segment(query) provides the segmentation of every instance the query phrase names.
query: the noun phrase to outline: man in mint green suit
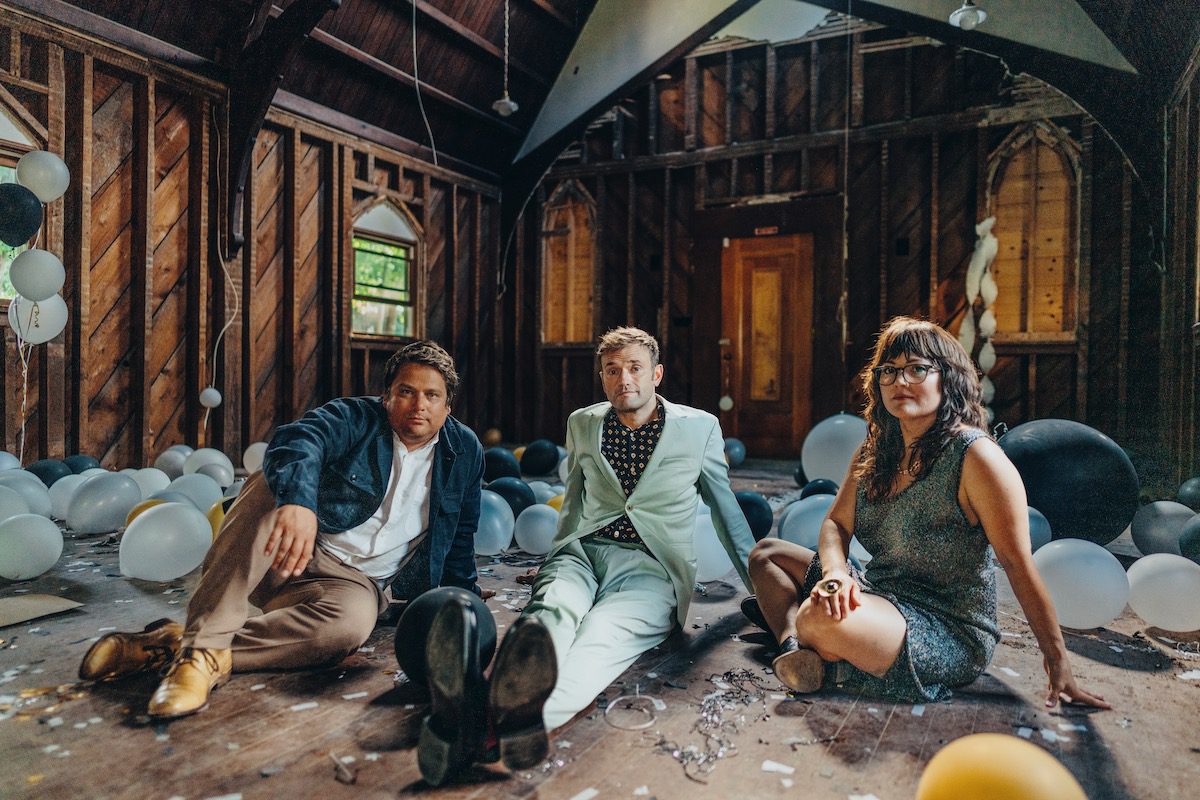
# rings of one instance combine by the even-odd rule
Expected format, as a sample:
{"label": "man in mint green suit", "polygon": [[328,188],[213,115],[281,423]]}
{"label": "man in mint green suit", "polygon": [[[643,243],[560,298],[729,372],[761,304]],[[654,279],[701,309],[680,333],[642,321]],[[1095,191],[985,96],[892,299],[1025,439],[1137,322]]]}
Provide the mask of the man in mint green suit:
{"label": "man in mint green suit", "polygon": [[613,329],[602,337],[596,350],[607,401],[575,411],[568,420],[566,441],[568,474],[557,535],[534,584],[532,597],[524,612],[542,622],[550,632],[558,662],[558,680],[544,708],[545,727],[551,730],[569,721],[643,653],[662,642],[687,617],[696,574],[693,534],[699,498],[711,508],[714,526],[744,585],[750,587],[746,558],[755,541],[729,484],[719,420],[707,412],[668,402],[655,393],[663,374],[657,341],[645,331],[629,327]]}

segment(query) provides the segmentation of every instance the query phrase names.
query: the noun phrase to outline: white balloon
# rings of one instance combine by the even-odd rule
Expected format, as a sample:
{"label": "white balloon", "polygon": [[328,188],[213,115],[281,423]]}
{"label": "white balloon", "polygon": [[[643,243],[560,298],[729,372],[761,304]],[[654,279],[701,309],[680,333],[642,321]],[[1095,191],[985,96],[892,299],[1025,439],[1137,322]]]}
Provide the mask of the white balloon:
{"label": "white balloon", "polygon": [[696,565],[695,581],[703,583],[715,580],[727,574],[734,567],[719,539],[710,515],[697,515],[694,531],[694,550]]}
{"label": "white balloon", "polygon": [[75,492],[68,507],[67,526],[73,531],[86,534],[111,532],[123,527],[130,510],[142,500],[141,490],[132,478],[118,473],[109,473],[88,478]]}
{"label": "white balloon", "polygon": [[[30,513],[29,505],[18,491],[6,486],[0,486],[0,521],[4,520],[17,515]],[[62,482],[62,478],[56,484]]]}
{"label": "white balloon", "polygon": [[154,467],[138,469],[132,477],[141,490],[143,500],[147,498],[154,493],[165,489],[172,480],[164,470]]}
{"label": "white balloon", "polygon": [[559,461],[557,472],[560,480],[565,486],[567,481],[568,473],[568,462],[566,456]]}
{"label": "white balloon", "polygon": [[42,203],[53,202],[63,195],[70,183],[70,172],[63,160],[55,154],[44,150],[38,150],[27,153],[18,160],[16,168],[17,182],[34,193]]}
{"label": "white balloon", "polygon": [[995,391],[995,386],[993,381],[985,375],[981,380],[981,389],[982,399],[985,404],[989,404],[994,399]]}
{"label": "white balloon", "polygon": [[211,478],[223,489],[231,485],[234,480],[234,475],[233,471],[220,462],[211,462],[200,466],[195,474],[204,475]]}
{"label": "white balloon", "polygon": [[975,344],[976,332],[974,314],[971,308],[968,308],[960,325],[958,336],[958,340],[968,354],[972,352]]}
{"label": "white balloon", "polygon": [[1050,542],[1033,553],[1033,559],[1050,594],[1061,625],[1078,629],[1100,628],[1107,625],[1120,616],[1129,598],[1130,586],[1124,569],[1116,557],[1102,546],[1087,540],[1068,538]]}
{"label": "white balloon", "polygon": [[481,493],[479,522],[474,541],[476,553],[480,555],[496,555],[508,548],[512,541],[515,521],[511,507],[503,497],[495,492],[484,489]]}
{"label": "white balloon", "polygon": [[188,455],[183,464],[183,471],[185,475],[197,472],[201,466],[211,463],[222,464],[233,474],[233,466],[231,460],[222,452],[214,448],[200,448]]}
{"label": "white balloon", "polygon": [[810,430],[802,446],[801,460],[804,473],[810,481],[820,478],[827,478],[840,484],[845,478],[850,463],[855,453],[867,436],[867,423],[858,416],[842,413],[824,419]]}
{"label": "white balloon", "polygon": [[1200,565],[1180,555],[1158,553],[1139,558],[1128,570],[1130,589],[1129,603],[1134,612],[1152,626],[1175,632],[1188,632],[1200,630]]}
{"label": "white balloon", "polygon": [[101,467],[91,467],[78,474],[88,477],[96,475],[109,474],[109,471]]}
{"label": "white balloon", "polygon": [[202,390],[199,396],[199,401],[202,406],[209,409],[217,407],[221,405],[222,399],[221,393],[214,387],[210,386]]}
{"label": "white balloon", "polygon": [[981,347],[977,362],[984,373],[988,373],[994,368],[997,359],[994,344],[989,340]]}
{"label": "white balloon", "polygon": [[262,469],[263,464],[266,452],[268,448],[268,443],[260,441],[251,444],[245,450],[243,454],[243,465],[248,474],[252,474]]}
{"label": "white balloon", "polygon": [[836,496],[827,494],[814,494],[789,505],[781,518],[779,528],[779,538],[816,551],[821,526]]}
{"label": "white balloon", "polygon": [[734,404],[733,398],[728,395],[723,395],[718,402],[718,406],[719,410],[727,412],[733,408]]}
{"label": "white balloon", "polygon": [[980,318],[978,325],[978,331],[980,335],[986,338],[992,337],[995,333],[997,329],[997,324],[994,312],[990,307],[983,312]]}
{"label": "white balloon", "polygon": [[18,514],[0,522],[0,576],[9,580],[25,580],[37,577],[53,567],[61,555],[63,548],[63,536],[57,525],[46,517],[33,514]]}
{"label": "white balloon", "polygon": [[6,451],[0,451],[0,470],[19,469],[21,468],[20,461],[12,454]]}
{"label": "white balloon", "polygon": [[224,492],[224,497],[228,498],[233,497],[237,497],[240,493],[245,484],[246,480],[245,478],[238,478],[233,483],[233,484],[226,488]]}
{"label": "white balloon", "polygon": [[205,515],[189,504],[169,502],[154,506],[142,512],[129,526],[122,537],[119,552],[120,573],[128,577],[154,581],[172,580],[190,572],[202,563],[212,541],[212,529]]}
{"label": "white balloon", "polygon": [[192,454],[195,450],[193,448],[185,444],[176,444],[168,448],[168,451],[175,451],[182,452],[185,457]]}
{"label": "white balloon", "polygon": [[48,490],[51,502],[51,513],[54,519],[66,520],[69,511],[70,503],[79,487],[88,480],[89,476],[80,474],[65,476],[56,481]]}
{"label": "white balloon", "polygon": [[23,341],[29,344],[39,344],[44,343],[57,336],[65,327],[68,316],[67,306],[61,296],[55,294],[48,299],[36,302],[24,297],[17,296],[9,303],[8,316],[10,326]]}
{"label": "white balloon", "polygon": [[24,251],[14,258],[10,266],[10,282],[19,295],[33,301],[45,301],[60,291],[65,281],[65,269],[58,257],[48,251],[34,248]]}
{"label": "white balloon", "polygon": [[215,503],[223,497],[222,488],[208,475],[194,473],[181,476],[173,480],[164,491],[176,492],[185,496],[194,504],[197,509],[206,512]]}
{"label": "white balloon", "polygon": [[552,507],[541,503],[528,506],[516,519],[514,527],[514,537],[519,548],[525,552],[535,555],[543,555],[549,551],[557,531],[559,513]]}
{"label": "white balloon", "polygon": [[161,471],[170,479],[179,478],[183,473],[184,465],[189,454],[175,448],[171,448],[158,456],[154,462],[154,467]]}
{"label": "white balloon", "polygon": [[536,503],[544,503],[558,494],[546,481],[531,481],[528,485],[533,491]]}
{"label": "white balloon", "polygon": [[981,280],[980,291],[985,307],[990,307],[994,305],[998,295],[998,287],[990,269],[983,276]]}
{"label": "white balloon", "polygon": [[52,506],[47,487],[35,474],[23,469],[0,470],[0,486],[5,486],[18,492],[25,500],[29,508],[30,513],[45,517],[50,517]]}
{"label": "white balloon", "polygon": [[121,474],[130,475],[128,476],[132,477],[138,472],[137,468],[128,467],[117,471]]}

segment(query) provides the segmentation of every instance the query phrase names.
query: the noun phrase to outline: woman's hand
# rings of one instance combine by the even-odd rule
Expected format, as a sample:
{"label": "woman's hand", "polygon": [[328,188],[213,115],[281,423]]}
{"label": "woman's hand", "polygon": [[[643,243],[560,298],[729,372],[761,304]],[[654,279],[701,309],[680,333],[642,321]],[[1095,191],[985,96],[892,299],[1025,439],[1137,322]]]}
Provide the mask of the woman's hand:
{"label": "woman's hand", "polygon": [[826,612],[837,620],[841,620],[861,605],[860,589],[857,583],[846,570],[836,568],[825,572],[810,594],[810,598],[815,605],[825,608]]}
{"label": "woman's hand", "polygon": [[1080,688],[1076,683],[1069,663],[1066,658],[1052,660],[1044,657],[1044,666],[1049,682],[1045,704],[1047,708],[1053,708],[1059,701],[1060,697],[1067,703],[1085,705],[1103,709],[1110,709],[1111,705],[1105,701],[1102,695],[1090,693]]}

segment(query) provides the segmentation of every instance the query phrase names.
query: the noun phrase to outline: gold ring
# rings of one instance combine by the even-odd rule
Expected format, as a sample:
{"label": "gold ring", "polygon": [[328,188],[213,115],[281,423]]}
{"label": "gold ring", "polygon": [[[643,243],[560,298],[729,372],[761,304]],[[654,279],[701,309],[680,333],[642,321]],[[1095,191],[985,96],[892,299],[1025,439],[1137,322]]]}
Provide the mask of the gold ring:
{"label": "gold ring", "polygon": [[823,580],[817,584],[816,590],[819,596],[824,597],[831,597],[837,594],[840,590],[842,586],[842,580],[835,578],[831,578]]}

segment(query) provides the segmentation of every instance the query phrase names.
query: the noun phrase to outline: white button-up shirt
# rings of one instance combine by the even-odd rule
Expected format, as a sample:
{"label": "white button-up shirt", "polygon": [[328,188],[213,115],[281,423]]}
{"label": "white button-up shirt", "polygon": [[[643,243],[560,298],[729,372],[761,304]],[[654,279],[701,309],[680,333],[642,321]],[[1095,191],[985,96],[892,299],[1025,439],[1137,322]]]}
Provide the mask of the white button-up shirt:
{"label": "white button-up shirt", "polygon": [[394,575],[408,552],[410,543],[428,528],[432,467],[438,436],[422,447],[410,452],[399,437],[393,434],[393,464],[387,488],[380,506],[367,521],[340,534],[322,535],[318,542],[323,549],[374,579],[387,579]]}

